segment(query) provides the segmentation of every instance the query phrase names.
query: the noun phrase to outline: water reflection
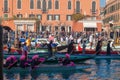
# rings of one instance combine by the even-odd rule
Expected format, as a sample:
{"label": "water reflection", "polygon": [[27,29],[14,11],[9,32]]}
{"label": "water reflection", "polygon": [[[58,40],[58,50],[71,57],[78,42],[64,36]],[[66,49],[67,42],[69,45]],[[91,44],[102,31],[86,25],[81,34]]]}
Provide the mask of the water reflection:
{"label": "water reflection", "polygon": [[4,80],[120,80],[120,60],[104,59],[98,59],[94,60],[89,60],[89,63],[87,60],[86,63],[92,64],[89,66],[91,67],[87,69],[83,69],[71,71],[54,71],[54,70],[50,72],[48,71],[31,71],[28,73],[29,72],[25,72],[19,71],[21,72],[14,73],[11,71],[10,71],[6,73],[4,73]]}
{"label": "water reflection", "polygon": [[103,78],[104,79],[105,77],[105,79],[110,77],[111,75],[110,65],[111,63],[111,59],[97,59],[96,61],[95,59],[96,66],[96,70],[93,71],[96,71],[95,77],[100,78],[98,79]]}

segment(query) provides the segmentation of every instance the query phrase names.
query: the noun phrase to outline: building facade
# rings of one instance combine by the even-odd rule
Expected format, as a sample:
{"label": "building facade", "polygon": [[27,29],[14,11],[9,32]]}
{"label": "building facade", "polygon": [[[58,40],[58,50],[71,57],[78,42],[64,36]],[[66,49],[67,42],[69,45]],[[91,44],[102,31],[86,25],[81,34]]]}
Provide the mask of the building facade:
{"label": "building facade", "polygon": [[112,30],[113,27],[120,26],[120,0],[107,0],[105,8],[104,9],[104,13],[105,11],[104,15],[104,19],[103,20],[105,29],[107,30],[105,31],[109,31]]}
{"label": "building facade", "polygon": [[[100,13],[100,0],[1,0],[0,7],[0,14],[2,21],[2,25],[11,27],[13,30],[28,31],[38,31],[36,32],[43,31],[50,31],[55,33],[63,30],[67,32],[76,31],[74,32],[87,31],[101,31],[102,26],[101,22]],[[72,15],[75,14],[80,14],[80,13],[84,15],[86,17],[82,20],[80,20],[76,22],[73,20],[72,19]]]}

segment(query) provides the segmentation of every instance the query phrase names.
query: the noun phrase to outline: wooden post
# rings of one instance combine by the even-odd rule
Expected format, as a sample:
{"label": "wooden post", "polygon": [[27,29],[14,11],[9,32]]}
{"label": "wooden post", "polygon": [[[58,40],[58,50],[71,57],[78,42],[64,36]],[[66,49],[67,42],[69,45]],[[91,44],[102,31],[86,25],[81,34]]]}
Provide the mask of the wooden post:
{"label": "wooden post", "polygon": [[3,37],[2,39],[3,31],[1,24],[0,27],[0,80],[3,80],[3,39],[2,41]]}

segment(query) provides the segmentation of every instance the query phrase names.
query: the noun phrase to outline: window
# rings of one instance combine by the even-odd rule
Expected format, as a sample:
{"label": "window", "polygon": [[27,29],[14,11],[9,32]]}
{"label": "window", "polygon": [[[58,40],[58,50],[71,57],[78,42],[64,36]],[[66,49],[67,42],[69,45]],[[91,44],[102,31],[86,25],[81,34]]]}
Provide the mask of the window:
{"label": "window", "polygon": [[39,20],[42,20],[42,15],[38,14],[37,17]]}
{"label": "window", "polygon": [[41,1],[39,0],[37,0],[37,9],[41,9]]}
{"label": "window", "polygon": [[69,0],[68,3],[68,9],[71,9],[71,1]]}
{"label": "window", "polygon": [[59,9],[59,1],[57,0],[55,0],[55,9]]}
{"label": "window", "polygon": [[76,1],[76,13],[80,13],[80,1]]}
{"label": "window", "polygon": [[58,27],[60,26],[55,26],[55,31],[58,31]]}
{"label": "window", "polygon": [[54,15],[54,20],[60,20],[60,15]]}
{"label": "window", "polygon": [[46,0],[43,0],[42,4],[42,8],[43,12],[46,12]]}
{"label": "window", "polygon": [[17,9],[21,9],[21,0],[17,0]]}
{"label": "window", "polygon": [[94,0],[92,3],[92,13],[95,13],[96,11],[96,2]]}
{"label": "window", "polygon": [[4,12],[8,12],[8,0],[4,0]]}
{"label": "window", "polygon": [[66,19],[69,21],[73,20],[72,19],[72,16],[71,15],[67,15]]}
{"label": "window", "polygon": [[30,0],[30,9],[34,9],[34,0]]}
{"label": "window", "polygon": [[48,3],[48,9],[52,9],[52,4],[51,0],[49,0]]}
{"label": "window", "polygon": [[53,19],[52,15],[47,15],[47,20],[53,20],[52,17]]}
{"label": "window", "polygon": [[29,18],[35,18],[35,15],[33,14],[29,14]]}
{"label": "window", "polygon": [[17,14],[18,19],[19,18],[22,18],[22,14]]}

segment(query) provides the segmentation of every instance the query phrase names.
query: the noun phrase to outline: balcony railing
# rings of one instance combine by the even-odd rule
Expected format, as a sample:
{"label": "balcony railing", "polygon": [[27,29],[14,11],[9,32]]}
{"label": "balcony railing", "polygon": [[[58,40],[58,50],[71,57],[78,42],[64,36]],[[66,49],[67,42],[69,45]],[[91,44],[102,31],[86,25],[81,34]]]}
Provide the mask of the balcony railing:
{"label": "balcony railing", "polygon": [[2,11],[5,13],[9,13],[10,12],[10,8],[4,9],[6,8],[2,8]]}
{"label": "balcony railing", "polygon": [[82,9],[76,9],[75,8],[74,13],[81,13],[82,11]]}
{"label": "balcony railing", "polygon": [[42,13],[48,13],[48,9],[42,9]]}
{"label": "balcony railing", "polygon": [[93,14],[97,14],[97,10],[94,10],[90,9],[90,12]]}

